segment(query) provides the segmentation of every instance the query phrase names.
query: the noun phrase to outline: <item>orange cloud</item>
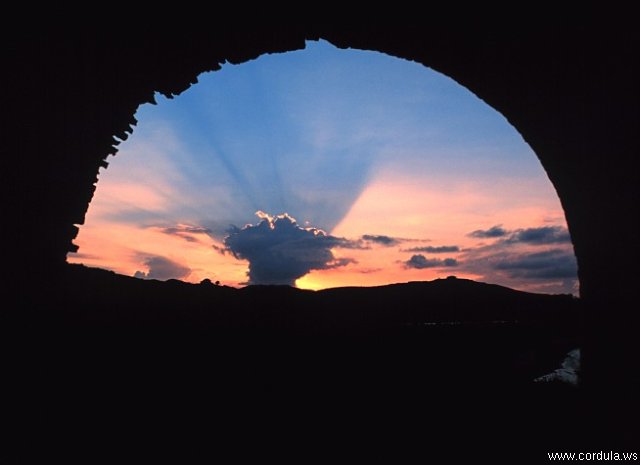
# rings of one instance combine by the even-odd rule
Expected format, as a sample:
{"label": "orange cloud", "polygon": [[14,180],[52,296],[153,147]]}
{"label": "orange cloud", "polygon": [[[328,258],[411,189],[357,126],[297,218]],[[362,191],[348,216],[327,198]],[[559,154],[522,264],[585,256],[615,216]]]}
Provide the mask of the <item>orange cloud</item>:
{"label": "orange cloud", "polygon": [[93,221],[82,228],[76,242],[79,247],[79,255],[69,253],[68,262],[77,263],[108,269],[131,276],[137,271],[146,271],[143,256],[160,256],[188,266],[192,271],[184,280],[191,282],[198,282],[205,278],[219,280],[225,284],[237,286],[246,281],[246,262],[238,260],[228,255],[221,254],[214,249],[214,245],[221,246],[208,236],[198,234],[198,241],[185,241],[183,237],[164,233],[161,228],[152,227],[148,228],[133,226],[115,222]]}

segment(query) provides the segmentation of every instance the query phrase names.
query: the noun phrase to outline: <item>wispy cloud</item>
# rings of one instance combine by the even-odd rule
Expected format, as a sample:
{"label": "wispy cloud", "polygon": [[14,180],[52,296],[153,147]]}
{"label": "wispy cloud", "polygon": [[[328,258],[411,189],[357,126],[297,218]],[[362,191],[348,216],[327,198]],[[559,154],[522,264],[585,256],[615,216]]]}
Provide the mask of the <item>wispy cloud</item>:
{"label": "wispy cloud", "polygon": [[366,234],[361,237],[362,241],[373,243],[384,246],[388,247],[390,246],[394,246],[404,241],[404,239],[389,236],[385,235],[376,235]]}
{"label": "wispy cloud", "polygon": [[462,267],[464,271],[479,275],[481,280],[498,283],[513,287],[543,292],[577,293],[577,268],[576,259],[564,228],[554,228],[550,230],[539,228],[518,229],[508,236],[487,245],[467,248],[461,251]]}
{"label": "wispy cloud", "polygon": [[177,224],[179,225],[168,227],[158,227],[159,231],[165,234],[174,236],[179,237],[189,242],[201,242],[198,236],[203,235],[207,235],[208,237],[212,233],[211,229],[199,226],[195,226],[184,224]]}
{"label": "wispy cloud", "polygon": [[494,256],[492,260],[492,265],[495,270],[504,271],[512,278],[525,279],[560,279],[575,278],[577,274],[577,270],[575,256],[566,250],[560,249],[552,249],[547,251],[528,253],[522,253]]}
{"label": "wispy cloud", "polygon": [[503,228],[502,229],[502,225],[497,225],[485,230],[478,229],[468,234],[470,237],[479,238],[498,238],[507,236],[510,232]]}
{"label": "wispy cloud", "polygon": [[442,253],[452,253],[459,252],[460,250],[459,246],[426,246],[422,247],[415,247],[402,250],[405,252],[412,252],[433,253],[439,254]]}
{"label": "wispy cloud", "polygon": [[517,242],[535,245],[542,245],[564,243],[570,243],[571,239],[567,229],[559,226],[545,226],[543,227],[520,229],[513,232],[507,240],[513,242]]}

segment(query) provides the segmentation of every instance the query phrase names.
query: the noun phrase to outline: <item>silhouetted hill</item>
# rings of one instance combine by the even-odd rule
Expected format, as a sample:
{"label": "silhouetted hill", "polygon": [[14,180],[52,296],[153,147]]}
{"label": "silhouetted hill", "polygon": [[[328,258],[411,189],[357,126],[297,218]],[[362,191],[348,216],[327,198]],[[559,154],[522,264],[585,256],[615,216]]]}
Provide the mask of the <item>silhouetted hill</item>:
{"label": "silhouetted hill", "polygon": [[[477,447],[499,438],[509,444],[544,445],[556,437],[589,438],[579,427],[584,417],[578,392],[559,386],[534,386],[533,379],[558,367],[566,352],[579,345],[580,300],[567,295],[539,295],[462,279],[449,279],[365,288],[339,288],[313,292],[282,286],[252,286],[240,289],[206,284],[142,280],[76,265],[64,267],[46,281],[29,281],[22,300],[3,312],[1,350],[15,355],[4,373],[8,382],[7,437],[25,449],[27,440],[68,452],[67,437],[81,450],[96,450],[91,441],[121,430],[135,438],[140,429],[155,437],[173,431],[165,440],[171,444],[182,431],[190,438],[215,425],[217,435],[242,446],[248,418],[254,431],[248,437],[273,441],[275,437],[318,439],[328,430],[351,436],[353,428],[374,442],[400,434],[421,442],[427,434],[457,443],[460,434]],[[440,432],[454,425],[458,436],[443,436]],[[559,420],[549,420],[559,409],[567,414]],[[486,428],[489,417],[499,426]],[[288,426],[274,430],[275,420]],[[184,460],[183,451],[175,459]]]}
{"label": "silhouetted hill", "polygon": [[165,326],[180,325],[197,329],[216,328],[222,326],[278,328],[295,333],[384,330],[436,322],[515,324],[577,321],[578,300],[569,295],[554,295],[534,294],[464,279],[440,279],[429,282],[414,282],[374,287],[349,287],[329,289],[315,292],[284,286],[251,286],[239,289],[207,284],[192,284],[174,280],[164,282],[127,277],[103,270],[71,265],[45,299],[61,294],[66,305],[61,305],[52,313],[72,324]]}

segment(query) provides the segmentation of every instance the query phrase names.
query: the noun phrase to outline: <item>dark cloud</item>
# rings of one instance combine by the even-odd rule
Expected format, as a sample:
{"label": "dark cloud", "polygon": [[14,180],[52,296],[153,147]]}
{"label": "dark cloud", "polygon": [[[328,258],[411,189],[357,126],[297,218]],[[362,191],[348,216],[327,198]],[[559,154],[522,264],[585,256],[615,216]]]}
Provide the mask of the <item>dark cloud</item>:
{"label": "dark cloud", "polygon": [[403,262],[406,268],[411,268],[420,269],[440,267],[454,267],[458,265],[457,260],[452,258],[438,259],[429,259],[421,254],[417,254],[412,256],[409,260]]}
{"label": "dark cloud", "polygon": [[567,229],[559,226],[548,226],[533,228],[518,229],[514,231],[509,231],[505,229],[500,225],[496,225],[489,229],[485,230],[476,230],[469,234],[470,237],[481,238],[503,238],[504,242],[509,243],[521,243],[535,245],[542,245],[564,243],[571,242],[569,233]]}
{"label": "dark cloud", "polygon": [[158,256],[152,256],[144,258],[143,262],[148,269],[148,272],[136,271],[133,277],[144,279],[155,279],[159,280],[180,279],[187,277],[191,273],[191,269],[183,265],[177,263],[164,257]]}
{"label": "dark cloud", "polygon": [[493,265],[494,269],[504,271],[512,278],[535,279],[562,279],[575,278],[577,274],[577,268],[575,256],[567,250],[555,249],[542,252],[518,254],[502,258],[495,261]]}
{"label": "dark cloud", "polygon": [[517,242],[535,245],[542,245],[560,243],[570,242],[570,236],[567,229],[557,226],[548,226],[544,227],[521,229],[515,231],[507,241],[513,242]]}
{"label": "dark cloud", "polygon": [[198,238],[193,236],[203,234],[207,235],[211,235],[212,232],[211,229],[198,226],[193,226],[180,224],[172,227],[159,228],[159,230],[165,234],[177,236],[189,242],[199,242]]}
{"label": "dark cloud", "polygon": [[414,252],[435,253],[448,253],[459,252],[460,250],[458,246],[427,246],[423,247],[416,247],[403,250],[405,252]]}
{"label": "dark cloud", "polygon": [[371,242],[385,246],[393,246],[398,244],[404,241],[401,239],[383,235],[367,235],[362,235],[362,240],[367,242]]}
{"label": "dark cloud", "polygon": [[255,225],[249,224],[240,229],[235,226],[224,240],[225,248],[239,259],[249,260],[249,284],[284,284],[293,285],[297,279],[314,270],[319,270],[341,267],[356,261],[349,258],[335,258],[331,250],[338,247],[345,248],[362,248],[360,244],[346,239],[332,236],[319,229],[313,228],[303,228],[298,225],[295,219],[287,214],[272,217],[262,212],[256,212],[261,220]]}
{"label": "dark cloud", "polygon": [[[462,261],[461,271],[477,275],[481,281],[498,283],[515,288],[533,292],[554,293],[578,293],[577,264],[570,241],[561,242],[565,229],[558,228],[553,231],[540,234],[533,234],[535,241],[527,234],[523,235],[526,242],[518,239],[520,232],[529,230],[522,229],[516,230],[507,238],[477,247],[462,249],[460,257]],[[544,247],[547,240],[551,244],[556,241],[553,248]],[[538,252],[534,247],[546,248]]]}
{"label": "dark cloud", "polygon": [[476,230],[468,234],[470,237],[479,238],[497,238],[506,236],[510,232],[506,230],[500,225],[496,225],[486,230]]}

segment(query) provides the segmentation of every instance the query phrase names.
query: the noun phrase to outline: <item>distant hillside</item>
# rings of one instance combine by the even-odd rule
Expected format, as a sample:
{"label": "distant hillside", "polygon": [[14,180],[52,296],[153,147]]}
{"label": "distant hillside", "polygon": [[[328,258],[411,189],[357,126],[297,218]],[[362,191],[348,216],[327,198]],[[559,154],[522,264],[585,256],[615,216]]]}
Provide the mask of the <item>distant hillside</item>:
{"label": "distant hillside", "polygon": [[289,331],[360,330],[410,326],[433,322],[500,323],[528,323],[550,321],[576,321],[579,300],[569,295],[549,295],[528,293],[465,279],[440,279],[428,282],[414,282],[374,287],[350,287],[313,291],[301,290],[287,286],[254,286],[238,289],[210,284],[192,284],[174,280],[165,282],[138,279],[103,270],[73,265],[68,267],[54,289],[47,290],[46,301],[60,300],[65,304],[57,306],[66,320],[92,324],[183,325],[202,328],[219,326],[281,328]]}
{"label": "distant hillside", "polygon": [[[210,284],[141,280],[98,269],[66,265],[53,276],[24,280],[17,300],[0,311],[0,347],[5,355],[4,371],[10,409],[4,418],[8,425],[23,424],[25,429],[34,426],[53,444],[62,444],[68,434],[59,426],[65,422],[93,434],[85,425],[96,424],[109,433],[131,427],[136,438],[140,428],[132,419],[144,404],[141,416],[145,428],[161,425],[191,425],[205,432],[213,420],[226,430],[236,422],[236,432],[260,418],[265,422],[260,431],[270,431],[282,417],[301,432],[322,417],[331,424],[322,434],[344,425],[346,437],[357,431],[430,424],[439,430],[448,421],[469,426],[467,436],[492,445],[497,436],[510,443],[528,437],[550,449],[539,435],[564,438],[567,430],[582,438],[579,397],[564,389],[532,382],[559,367],[567,352],[580,346],[580,300],[566,295],[538,295],[463,279],[449,279],[365,288],[341,288],[312,292],[284,286],[254,286],[238,289]],[[486,428],[488,418],[505,427],[499,435]],[[565,423],[556,423],[556,411],[563,410]],[[354,423],[342,421],[351,414]],[[422,433],[416,441],[426,441]]]}

